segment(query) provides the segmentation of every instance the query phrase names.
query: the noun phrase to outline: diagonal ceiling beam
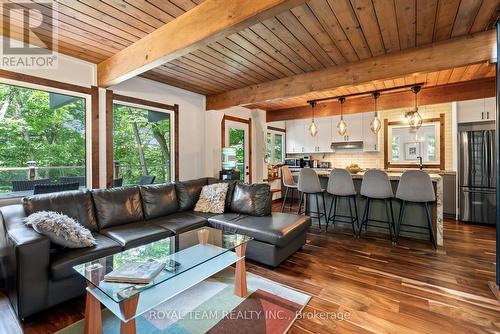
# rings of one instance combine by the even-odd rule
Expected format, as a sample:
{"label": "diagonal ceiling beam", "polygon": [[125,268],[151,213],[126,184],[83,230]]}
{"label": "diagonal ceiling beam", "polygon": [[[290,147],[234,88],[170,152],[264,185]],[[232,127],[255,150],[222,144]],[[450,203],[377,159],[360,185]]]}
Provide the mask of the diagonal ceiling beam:
{"label": "diagonal ceiling beam", "polygon": [[233,34],[268,18],[305,3],[307,0],[207,0],[170,22],[161,27],[124,49],[102,62],[98,66],[98,81],[100,87],[108,87],[143,73],[167,62],[182,56],[210,43]]}
{"label": "diagonal ceiling beam", "polygon": [[491,30],[484,32],[436,43],[426,46],[388,54],[312,72],[300,74],[285,78],[266,82],[214,95],[208,96],[206,100],[206,110],[216,110],[236,106],[242,106],[277,99],[296,97],[307,93],[325,91],[347,86],[368,83],[372,81],[390,79],[420,72],[432,72],[487,61],[496,61],[496,30]]}

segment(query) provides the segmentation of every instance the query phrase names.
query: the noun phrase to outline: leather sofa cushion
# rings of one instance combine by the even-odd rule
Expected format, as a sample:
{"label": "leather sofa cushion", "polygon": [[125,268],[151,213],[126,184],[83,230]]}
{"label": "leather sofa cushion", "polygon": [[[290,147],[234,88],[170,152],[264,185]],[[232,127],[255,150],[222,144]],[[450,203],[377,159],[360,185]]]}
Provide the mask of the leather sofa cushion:
{"label": "leather sofa cushion", "polygon": [[200,179],[178,182],[175,183],[177,197],[180,211],[193,210],[198,200],[203,186],[207,185],[207,178],[200,178]]}
{"label": "leather sofa cushion", "polygon": [[198,215],[191,211],[189,212],[180,212],[170,215],[163,217],[156,218],[147,222],[167,229],[171,231],[176,234],[181,233],[208,225],[208,222],[206,218]]}
{"label": "leather sofa cushion", "polygon": [[53,211],[64,214],[76,220],[83,226],[92,231],[97,231],[98,227],[91,195],[89,190],[76,190],[74,191],[69,191],[54,193],[35,195],[23,198],[23,205],[27,215],[40,211]]}
{"label": "leather sofa cushion", "polygon": [[99,229],[109,228],[110,227],[144,220],[141,200],[139,188],[135,186],[133,187],[123,187],[108,189],[99,189],[91,191],[96,210],[96,214],[98,221]]}
{"label": "leather sofa cushion", "polygon": [[117,253],[122,251],[122,246],[115,241],[107,237],[97,233],[93,233],[96,240],[96,246],[85,248],[72,249],[68,248],[64,248],[58,249],[51,254],[50,261],[50,271],[52,279],[59,280],[73,275],[76,273],[72,267],[76,265],[84,263]]}
{"label": "leather sofa cushion", "polygon": [[269,216],[258,217],[239,214],[237,213],[229,213],[209,218],[209,223],[212,227],[226,231],[246,235],[254,238],[255,240],[272,244],[281,247],[285,246],[300,234],[305,233],[311,224],[311,219],[307,216],[284,213],[273,213]]}
{"label": "leather sofa cushion", "polygon": [[235,186],[234,193],[232,197],[231,208],[232,212],[256,216],[267,216],[271,214],[272,206],[272,196],[269,184],[251,184],[237,183]]}
{"label": "leather sofa cushion", "polygon": [[173,235],[171,231],[154,224],[147,222],[135,222],[137,223],[132,223],[108,228],[100,231],[100,233],[114,240],[126,249],[128,249],[143,245],[169,237]]}
{"label": "leather sofa cushion", "polygon": [[167,184],[146,185],[139,187],[142,199],[144,213],[145,219],[150,219],[175,213],[179,208],[177,200],[175,185],[172,183]]}
{"label": "leather sofa cushion", "polygon": [[208,180],[208,184],[211,185],[211,184],[220,183],[225,182],[223,183],[228,183],[228,190],[226,195],[225,204],[225,212],[227,212],[231,210],[231,204],[236,184],[241,182],[242,181],[234,180],[220,180],[213,178],[209,178]]}

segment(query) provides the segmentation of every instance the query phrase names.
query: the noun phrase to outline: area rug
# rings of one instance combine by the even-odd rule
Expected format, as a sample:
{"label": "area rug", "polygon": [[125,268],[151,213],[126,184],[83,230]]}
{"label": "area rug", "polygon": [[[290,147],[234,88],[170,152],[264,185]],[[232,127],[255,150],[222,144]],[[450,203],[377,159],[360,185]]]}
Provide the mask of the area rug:
{"label": "area rug", "polygon": [[[187,290],[144,314],[136,319],[137,333],[146,334],[171,334],[204,333],[218,334],[233,333],[262,333],[277,334],[286,333],[309,300],[310,296],[280,284],[250,273],[247,274],[248,296],[243,299],[234,295],[234,268],[229,268]],[[103,312],[103,334],[118,334],[120,326],[119,319],[106,309]],[[60,334],[70,334],[83,333],[84,322],[81,320],[56,333]]]}

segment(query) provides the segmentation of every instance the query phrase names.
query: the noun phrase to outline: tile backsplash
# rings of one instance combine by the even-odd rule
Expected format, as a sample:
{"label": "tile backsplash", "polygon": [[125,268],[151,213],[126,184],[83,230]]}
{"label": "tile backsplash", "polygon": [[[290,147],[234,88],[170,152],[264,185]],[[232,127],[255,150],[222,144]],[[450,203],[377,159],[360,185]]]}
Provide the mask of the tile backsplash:
{"label": "tile backsplash", "polygon": [[[352,163],[356,163],[363,168],[384,168],[384,131],[383,126],[380,132],[380,152],[374,152],[350,151],[324,154],[310,154],[311,158],[321,161],[327,161],[331,163],[332,167],[338,167],[343,168]],[[452,103],[444,103],[442,104],[429,105],[419,107],[419,111],[423,118],[434,118],[443,113],[445,114],[445,170],[452,170],[453,165],[452,160],[453,153],[452,140]],[[387,118],[390,121],[402,121],[404,118],[404,114],[409,108],[403,109],[394,109],[379,112],[379,116],[382,121]],[[289,155],[292,156],[303,156],[301,155]]]}

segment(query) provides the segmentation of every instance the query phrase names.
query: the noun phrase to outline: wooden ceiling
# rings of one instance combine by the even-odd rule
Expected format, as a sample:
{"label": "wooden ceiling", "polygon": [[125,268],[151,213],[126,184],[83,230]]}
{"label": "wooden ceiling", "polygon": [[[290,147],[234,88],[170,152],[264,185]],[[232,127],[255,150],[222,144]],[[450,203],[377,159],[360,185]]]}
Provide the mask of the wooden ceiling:
{"label": "wooden ceiling", "polygon": [[[498,17],[500,0],[311,0],[306,4],[280,14],[145,73],[141,76],[206,95],[211,95],[255,84],[356,61],[396,51],[412,48],[455,37],[491,29]],[[199,4],[204,0],[55,0],[57,15],[53,15],[48,8],[37,0],[31,0],[31,4],[47,15],[56,17],[58,28],[58,50],[63,53],[96,63],[102,61]],[[479,78],[494,75],[490,65],[479,64],[466,67],[390,80],[369,85],[343,88],[346,93],[372,89],[377,86],[389,87],[425,79],[428,85],[432,85]],[[301,104],[312,96],[338,95],[334,92],[260,104],[253,107],[275,109]],[[11,31],[11,37],[21,39],[23,34],[20,16],[13,15],[10,20],[18,26]],[[2,0],[15,3],[15,0]]]}

